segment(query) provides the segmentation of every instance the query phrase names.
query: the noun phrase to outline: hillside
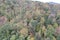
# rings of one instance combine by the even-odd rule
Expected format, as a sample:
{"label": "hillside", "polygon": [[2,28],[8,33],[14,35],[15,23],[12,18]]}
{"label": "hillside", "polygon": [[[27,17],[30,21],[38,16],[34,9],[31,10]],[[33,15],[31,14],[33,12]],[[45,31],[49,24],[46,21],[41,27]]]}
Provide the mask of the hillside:
{"label": "hillside", "polygon": [[60,40],[60,4],[51,2],[49,3],[45,3],[37,1],[22,0],[0,0],[0,40]]}

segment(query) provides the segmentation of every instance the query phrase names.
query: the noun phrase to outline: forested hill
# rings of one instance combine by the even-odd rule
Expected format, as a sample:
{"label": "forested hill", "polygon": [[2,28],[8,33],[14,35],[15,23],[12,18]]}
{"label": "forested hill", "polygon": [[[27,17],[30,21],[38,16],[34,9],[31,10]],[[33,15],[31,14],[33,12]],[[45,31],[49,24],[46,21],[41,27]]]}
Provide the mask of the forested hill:
{"label": "forested hill", "polygon": [[45,3],[37,1],[22,0],[0,0],[0,40],[60,40],[60,4],[51,2],[49,3]]}

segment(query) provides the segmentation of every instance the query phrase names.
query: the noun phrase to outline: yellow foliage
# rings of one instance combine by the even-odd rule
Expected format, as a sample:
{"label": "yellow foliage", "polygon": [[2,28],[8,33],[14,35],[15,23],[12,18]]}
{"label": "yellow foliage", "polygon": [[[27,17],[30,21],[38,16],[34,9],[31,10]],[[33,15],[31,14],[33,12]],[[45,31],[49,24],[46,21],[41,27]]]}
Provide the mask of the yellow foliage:
{"label": "yellow foliage", "polygon": [[27,28],[23,28],[20,30],[20,34],[23,35],[27,35],[28,33],[28,29]]}
{"label": "yellow foliage", "polygon": [[55,36],[54,38],[53,36],[53,40],[56,40]]}
{"label": "yellow foliage", "polygon": [[30,40],[35,40],[33,36]]}
{"label": "yellow foliage", "polygon": [[46,29],[44,25],[42,28],[43,33],[45,30],[46,32]]}
{"label": "yellow foliage", "polygon": [[46,37],[46,30],[47,30],[44,25],[42,28],[42,34],[43,32]]}
{"label": "yellow foliage", "polygon": [[35,40],[34,36],[29,35],[27,39],[28,40]]}

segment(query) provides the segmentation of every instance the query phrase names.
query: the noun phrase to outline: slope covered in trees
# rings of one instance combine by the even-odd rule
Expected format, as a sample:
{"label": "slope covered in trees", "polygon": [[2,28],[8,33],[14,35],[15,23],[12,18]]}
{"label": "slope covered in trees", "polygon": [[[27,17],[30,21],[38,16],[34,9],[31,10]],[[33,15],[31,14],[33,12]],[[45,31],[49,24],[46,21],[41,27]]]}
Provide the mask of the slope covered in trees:
{"label": "slope covered in trees", "polygon": [[0,0],[0,40],[60,40],[60,4],[55,3],[57,4],[45,3],[44,3],[36,1],[34,2],[35,1],[23,0]]}

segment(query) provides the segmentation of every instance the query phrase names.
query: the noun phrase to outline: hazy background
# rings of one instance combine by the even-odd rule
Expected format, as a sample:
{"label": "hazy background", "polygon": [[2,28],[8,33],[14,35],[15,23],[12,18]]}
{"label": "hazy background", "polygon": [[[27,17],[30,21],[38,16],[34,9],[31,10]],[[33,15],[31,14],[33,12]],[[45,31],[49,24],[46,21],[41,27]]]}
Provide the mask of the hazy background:
{"label": "hazy background", "polygon": [[60,3],[60,0],[33,0],[31,1],[36,1],[47,2],[51,2]]}

